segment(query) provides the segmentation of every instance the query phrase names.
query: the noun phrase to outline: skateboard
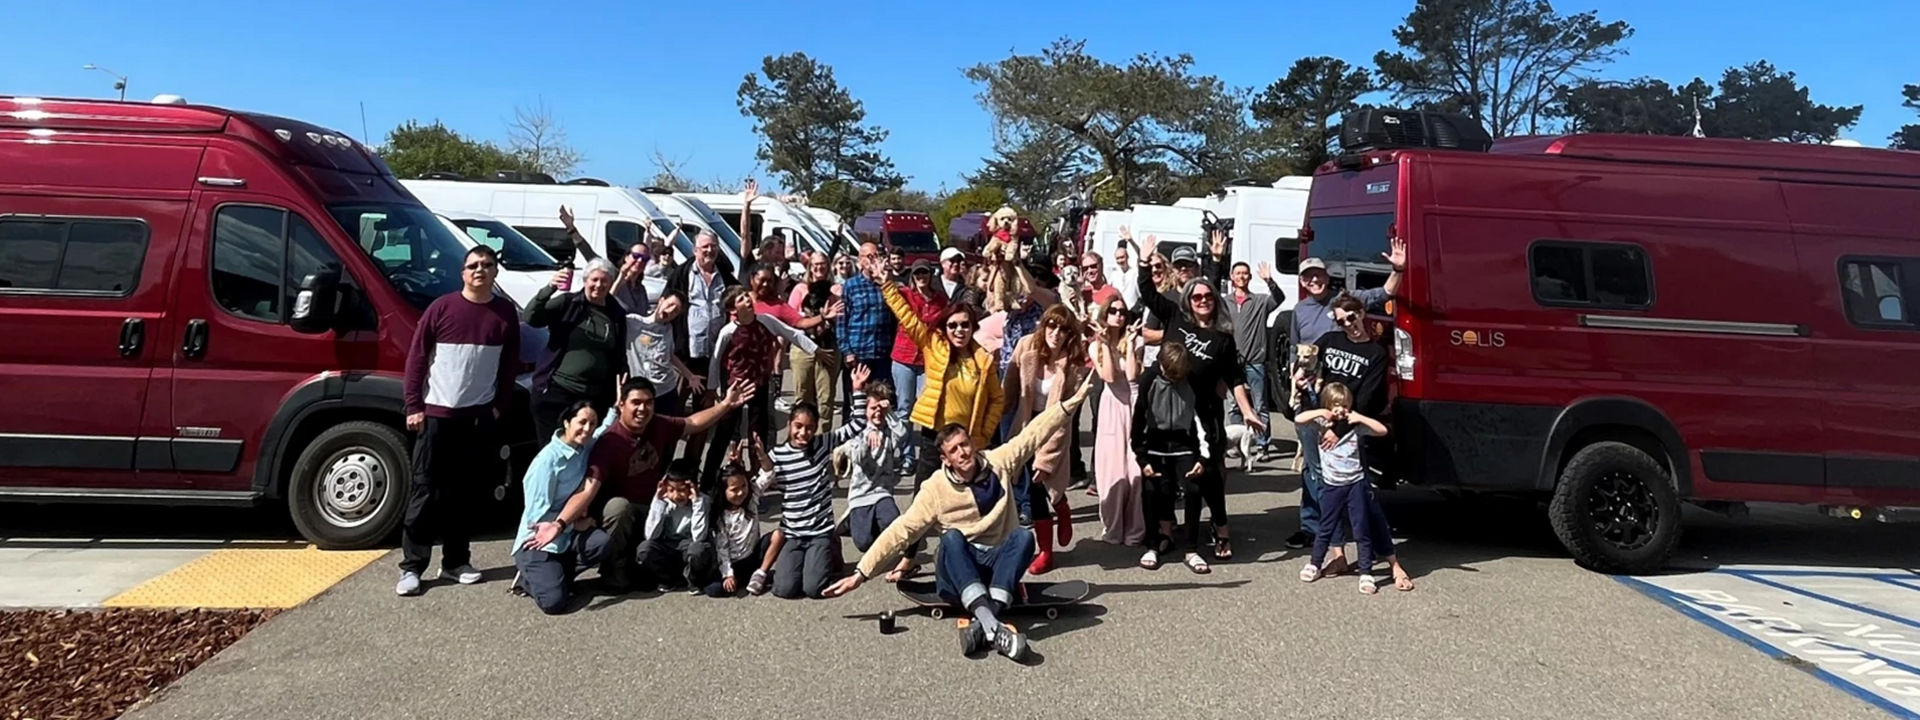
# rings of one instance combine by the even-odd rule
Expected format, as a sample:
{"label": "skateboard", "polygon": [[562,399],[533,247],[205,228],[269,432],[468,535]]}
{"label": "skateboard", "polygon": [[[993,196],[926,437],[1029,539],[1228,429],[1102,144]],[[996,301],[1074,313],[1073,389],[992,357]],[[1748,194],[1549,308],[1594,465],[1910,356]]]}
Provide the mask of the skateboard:
{"label": "skateboard", "polygon": [[[1007,609],[1013,611],[1032,609],[1042,611],[1047,620],[1057,619],[1059,608],[1080,603],[1090,594],[1090,585],[1081,579],[1057,582],[1026,582],[1021,584],[1015,603]],[[950,611],[963,610],[937,595],[935,582],[904,580],[897,584],[900,594],[918,606],[927,609],[933,619],[942,619]]]}

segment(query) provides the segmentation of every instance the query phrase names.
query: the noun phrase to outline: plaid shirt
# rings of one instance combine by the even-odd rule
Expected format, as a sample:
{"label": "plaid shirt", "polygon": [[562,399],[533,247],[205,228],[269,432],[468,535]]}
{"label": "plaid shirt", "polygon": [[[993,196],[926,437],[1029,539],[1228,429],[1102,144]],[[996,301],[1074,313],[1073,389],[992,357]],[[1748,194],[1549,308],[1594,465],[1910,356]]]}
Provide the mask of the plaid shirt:
{"label": "plaid shirt", "polygon": [[864,275],[857,275],[842,283],[842,294],[845,310],[837,329],[841,352],[863,360],[886,360],[893,346],[896,322],[884,301],[879,287]]}
{"label": "plaid shirt", "polygon": [[728,343],[723,360],[729,379],[751,379],[758,383],[778,372],[776,352],[778,337],[770,330],[759,322],[752,322],[737,328]]}

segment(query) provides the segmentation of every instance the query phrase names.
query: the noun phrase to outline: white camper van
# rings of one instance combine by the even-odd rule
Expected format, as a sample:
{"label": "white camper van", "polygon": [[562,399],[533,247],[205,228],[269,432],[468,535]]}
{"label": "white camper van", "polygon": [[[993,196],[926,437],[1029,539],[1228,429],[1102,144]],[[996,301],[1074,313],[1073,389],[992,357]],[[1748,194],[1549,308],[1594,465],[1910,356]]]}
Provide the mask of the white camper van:
{"label": "white camper van", "polygon": [[[673,251],[677,264],[691,261],[693,238],[682,230],[678,222],[640,191],[586,179],[557,183],[524,183],[445,179],[416,179],[400,181],[412,194],[434,211],[485,213],[503,221],[561,260],[569,260],[577,268],[584,268],[593,257],[604,257],[617,264],[630,247],[648,238],[662,238]],[[571,245],[559,217],[560,207],[568,207],[593,256],[578,251]],[[731,268],[743,267],[737,250],[720,243],[721,260]],[[648,291],[657,295],[663,283],[650,277],[647,284]]]}
{"label": "white camper van", "polygon": [[[836,242],[811,217],[774,197],[760,196],[754,200],[750,228],[754,237],[748,239],[755,242],[777,230],[783,230],[795,245],[789,252],[796,258],[800,252],[813,251],[831,253]],[[722,218],[731,223],[737,228],[744,203],[741,195],[714,193],[675,193],[676,196],[691,198],[703,202]]]}
{"label": "white camper van", "polygon": [[[674,219],[689,238],[695,237],[701,230],[711,231],[718,237],[724,253],[731,258],[744,258],[743,243],[734,226],[730,224],[709,206],[697,199],[684,195],[678,195],[661,188],[649,187],[641,190],[649,200]],[[742,267],[736,263],[735,268]]]}
{"label": "white camper van", "polygon": [[524,308],[541,288],[550,283],[553,275],[561,266],[551,255],[504,222],[485,214],[454,211],[435,211],[442,221],[468,249],[484,244],[498,252],[499,268],[496,283],[507,295]]}
{"label": "white camper van", "polygon": [[[1222,193],[1196,198],[1183,198],[1175,205],[1211,211],[1220,221],[1232,221],[1232,256],[1237,261],[1244,261],[1256,268],[1264,261],[1273,269],[1275,283],[1288,292],[1281,304],[1282,309],[1291,309],[1296,300],[1298,253],[1298,234],[1304,222],[1311,177],[1290,175],[1271,185],[1228,185]],[[1265,285],[1257,280],[1250,286],[1257,292],[1265,292]]]}
{"label": "white camper van", "polygon": [[816,222],[824,232],[828,233],[835,240],[837,253],[857,253],[859,242],[858,237],[842,216],[829,209],[803,205],[799,208]]}

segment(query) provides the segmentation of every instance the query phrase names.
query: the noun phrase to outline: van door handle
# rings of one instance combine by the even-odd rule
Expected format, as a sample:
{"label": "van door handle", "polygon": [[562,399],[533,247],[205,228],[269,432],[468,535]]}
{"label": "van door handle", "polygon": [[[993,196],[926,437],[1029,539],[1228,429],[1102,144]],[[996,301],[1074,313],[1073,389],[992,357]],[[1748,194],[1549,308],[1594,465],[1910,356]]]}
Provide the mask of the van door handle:
{"label": "van door handle", "polygon": [[182,350],[185,357],[190,358],[199,358],[204,356],[208,345],[209,327],[206,319],[194,319],[189,321],[186,327]]}
{"label": "van door handle", "polygon": [[144,321],[139,318],[128,318],[124,320],[120,336],[118,349],[121,357],[126,358],[133,357],[139,354],[144,345]]}

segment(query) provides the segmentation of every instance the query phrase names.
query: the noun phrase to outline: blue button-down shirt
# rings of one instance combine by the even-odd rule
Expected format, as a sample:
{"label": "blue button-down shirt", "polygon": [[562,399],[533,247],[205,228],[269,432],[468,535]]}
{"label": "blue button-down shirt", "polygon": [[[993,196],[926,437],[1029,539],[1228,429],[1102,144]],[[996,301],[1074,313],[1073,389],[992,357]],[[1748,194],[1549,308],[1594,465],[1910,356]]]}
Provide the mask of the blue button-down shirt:
{"label": "blue button-down shirt", "polygon": [[721,328],[731,316],[720,304],[726,288],[725,281],[717,271],[710,280],[696,267],[689,269],[686,316],[688,331],[688,347],[683,349],[693,358],[707,358],[711,356]]}
{"label": "blue button-down shirt", "polygon": [[[516,552],[533,537],[535,524],[555,520],[571,496],[575,494],[584,482],[591,441],[584,447],[575,448],[562,441],[557,433],[532,460],[523,480],[524,508],[517,533],[510,548]],[[550,553],[564,553],[570,546],[574,531],[568,526],[550,544],[538,549]]]}
{"label": "blue button-down shirt", "polygon": [[879,287],[863,274],[849,279],[842,284],[842,299],[846,310],[838,325],[841,352],[863,360],[886,360],[890,355],[896,331],[896,321],[886,304]]}

